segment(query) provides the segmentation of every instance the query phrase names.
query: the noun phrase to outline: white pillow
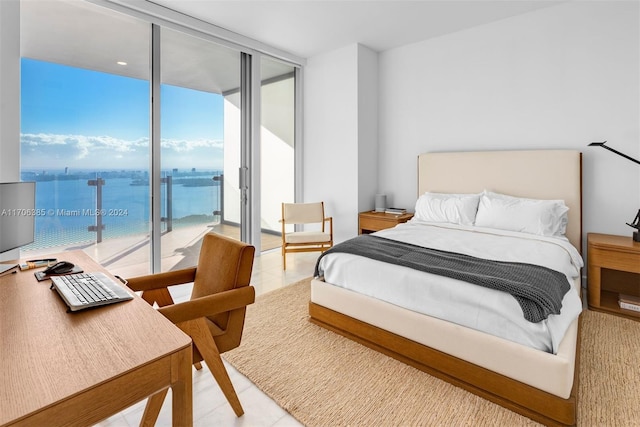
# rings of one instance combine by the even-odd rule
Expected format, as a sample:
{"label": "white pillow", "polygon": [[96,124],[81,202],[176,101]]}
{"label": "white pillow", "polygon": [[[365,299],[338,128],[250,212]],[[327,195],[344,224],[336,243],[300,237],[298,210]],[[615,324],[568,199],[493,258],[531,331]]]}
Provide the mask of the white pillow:
{"label": "white pillow", "polygon": [[437,193],[426,192],[418,198],[415,207],[415,212],[414,217],[421,220],[433,222],[443,222],[464,225],[473,225],[477,210],[480,198],[480,194],[459,194]]}
{"label": "white pillow", "polygon": [[545,200],[521,198],[485,191],[481,196],[475,221],[476,226],[523,232],[533,234],[545,236],[561,236],[565,235],[568,218],[567,213],[569,209],[562,200]]}

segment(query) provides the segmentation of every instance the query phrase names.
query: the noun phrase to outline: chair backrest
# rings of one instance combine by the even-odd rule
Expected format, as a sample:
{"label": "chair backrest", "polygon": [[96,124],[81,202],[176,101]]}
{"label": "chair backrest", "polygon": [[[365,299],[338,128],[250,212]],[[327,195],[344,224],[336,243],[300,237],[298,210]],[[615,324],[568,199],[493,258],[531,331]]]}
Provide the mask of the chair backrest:
{"label": "chair backrest", "polygon": [[[255,248],[249,244],[214,233],[209,233],[204,236],[200,253],[191,298],[192,299],[250,285]],[[223,313],[208,318],[222,329],[227,329],[229,318],[229,313]],[[244,310],[241,317],[244,318]]]}
{"label": "chair backrest", "polygon": [[282,215],[283,215],[282,221],[287,224],[297,224],[320,223],[324,221],[324,207],[323,202],[316,202],[314,203],[283,203]]}

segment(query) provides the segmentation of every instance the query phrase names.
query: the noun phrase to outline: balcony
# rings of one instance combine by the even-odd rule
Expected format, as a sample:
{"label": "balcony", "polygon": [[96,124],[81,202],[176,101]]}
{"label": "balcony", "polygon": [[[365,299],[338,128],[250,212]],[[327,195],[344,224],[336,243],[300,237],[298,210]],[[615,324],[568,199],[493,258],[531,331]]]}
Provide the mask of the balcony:
{"label": "balcony", "polygon": [[[36,206],[41,215],[36,216],[36,239],[34,243],[23,248],[22,257],[37,258],[41,255],[80,249],[84,251],[114,274],[129,277],[149,273],[150,253],[148,195],[149,190],[148,179],[136,173],[126,172],[99,173],[93,172],[82,175],[56,174],[51,173],[36,175],[24,171],[22,180],[36,180]],[[240,229],[237,223],[228,220],[225,213],[224,176],[220,173],[190,171],[181,173],[175,170],[162,178],[161,266],[163,272],[196,265],[202,238],[207,232],[216,232],[236,239],[240,239]],[[263,230],[261,242],[262,250],[266,251],[279,247],[281,243],[281,236],[274,230]]]}
{"label": "balcony", "polygon": [[[26,258],[36,258],[53,253],[75,250],[82,250],[89,255],[114,274],[124,277],[132,277],[149,273],[149,241],[148,236],[132,236],[109,239],[97,243],[69,244],[37,249],[23,249],[21,257]],[[239,226],[218,224],[216,225],[198,225],[182,228],[163,234],[161,238],[162,254],[162,271],[169,271],[196,265],[203,235],[209,232],[214,232],[238,239],[240,235]],[[279,248],[281,244],[281,237],[270,233],[262,233],[263,252]]]}

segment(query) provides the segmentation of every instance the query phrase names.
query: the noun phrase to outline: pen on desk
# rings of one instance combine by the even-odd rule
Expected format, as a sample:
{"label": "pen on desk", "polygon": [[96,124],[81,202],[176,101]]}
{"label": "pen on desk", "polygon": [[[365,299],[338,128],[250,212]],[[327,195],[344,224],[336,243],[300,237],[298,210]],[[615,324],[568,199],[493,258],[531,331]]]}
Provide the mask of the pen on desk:
{"label": "pen on desk", "polygon": [[58,260],[55,258],[47,258],[49,259],[44,259],[28,260],[27,262],[35,263],[38,262],[54,262]]}

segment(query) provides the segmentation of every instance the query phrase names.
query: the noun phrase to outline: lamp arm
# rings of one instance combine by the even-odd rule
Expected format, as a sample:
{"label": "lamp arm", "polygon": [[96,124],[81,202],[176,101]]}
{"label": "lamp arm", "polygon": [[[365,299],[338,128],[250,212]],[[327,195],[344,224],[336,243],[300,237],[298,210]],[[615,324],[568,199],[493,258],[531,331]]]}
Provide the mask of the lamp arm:
{"label": "lamp arm", "polygon": [[605,145],[602,145],[602,147],[619,155],[638,164],[640,164],[640,161],[629,156],[616,150]]}
{"label": "lamp arm", "polygon": [[591,146],[601,146],[601,147],[606,149],[627,159],[640,165],[640,161],[629,156],[616,150],[605,145],[607,141],[602,141],[604,142],[593,142],[588,145]]}
{"label": "lamp arm", "polygon": [[[633,162],[640,164],[640,161],[607,146],[604,144],[607,142],[606,140],[602,142],[593,142],[588,145],[591,146],[600,146]],[[640,242],[640,211],[639,209],[637,215],[631,223],[627,223],[625,224],[637,230],[633,234],[633,241]]]}

